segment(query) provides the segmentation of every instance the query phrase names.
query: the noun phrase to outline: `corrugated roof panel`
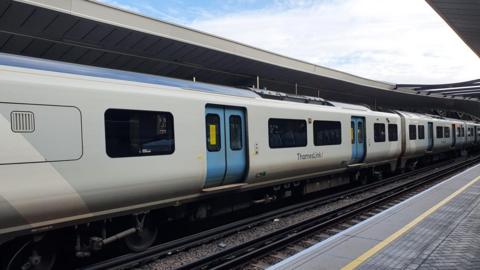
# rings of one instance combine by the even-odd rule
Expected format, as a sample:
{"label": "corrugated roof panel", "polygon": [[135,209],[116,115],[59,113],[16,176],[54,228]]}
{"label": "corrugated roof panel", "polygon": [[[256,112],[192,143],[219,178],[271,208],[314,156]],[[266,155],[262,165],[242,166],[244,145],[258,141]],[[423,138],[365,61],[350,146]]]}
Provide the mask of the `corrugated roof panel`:
{"label": "corrugated roof panel", "polygon": [[88,50],[84,48],[80,47],[70,47],[66,52],[61,58],[62,61],[73,62],[75,62],[83,56]]}
{"label": "corrugated roof panel", "polygon": [[21,36],[13,36],[5,43],[2,50],[5,52],[18,54],[24,50],[29,44],[32,40],[33,39]]}
{"label": "corrugated roof panel", "polygon": [[[156,42],[160,39],[159,38],[149,35],[143,35],[141,39],[132,47],[130,47],[133,51],[140,52],[144,52],[151,46]],[[125,38],[124,41],[126,40]]]}
{"label": "corrugated roof panel", "polygon": [[83,38],[86,36],[93,30],[97,27],[97,24],[93,22],[82,20],[78,20],[64,35],[64,39],[75,41],[83,41]]}
{"label": "corrugated roof panel", "polygon": [[113,28],[110,26],[105,25],[101,24],[97,24],[95,28],[88,33],[83,39],[83,42],[100,45],[100,42],[104,39],[112,32],[113,32]]}
{"label": "corrugated roof panel", "polygon": [[7,42],[12,36],[12,35],[4,33],[1,33],[0,31],[0,48],[3,48],[4,46]]}
{"label": "corrugated roof panel", "polygon": [[56,17],[57,16],[55,12],[48,10],[43,10],[45,9],[41,10],[35,10],[35,11],[30,17],[23,25],[22,27],[28,28],[30,32],[35,33],[42,33]]}
{"label": "corrugated roof panel", "polygon": [[45,41],[39,40],[33,40],[25,49],[23,52],[24,55],[31,56],[44,55],[45,52],[51,47],[51,43]]}
{"label": "corrugated roof panel", "polygon": [[123,68],[123,69],[128,70],[135,70],[145,61],[141,59],[130,59],[130,61],[124,64],[126,65]]}
{"label": "corrugated roof panel", "polygon": [[132,58],[125,56],[121,55],[118,57],[113,61],[109,64],[109,67],[113,69],[123,69],[130,60]]}
{"label": "corrugated roof panel", "polygon": [[1,1],[0,4],[0,17],[3,17],[4,14],[7,10],[10,5],[10,2],[8,1]]}
{"label": "corrugated roof panel", "polygon": [[44,57],[48,59],[55,60],[59,60],[71,47],[72,46],[61,44],[55,44],[51,47],[50,47],[46,53],[44,53]]}
{"label": "corrugated roof panel", "polygon": [[122,48],[127,49],[137,42],[142,38],[142,35],[136,34],[138,35],[134,35],[135,32],[130,31],[123,29],[114,28],[112,27],[113,30],[102,40],[103,47],[106,48],[112,48],[117,47],[120,49]]}
{"label": "corrugated roof panel", "polygon": [[77,60],[78,63],[81,64],[87,65],[91,65],[103,55],[103,53],[98,51],[88,50],[84,55]]}
{"label": "corrugated roof panel", "polygon": [[426,0],[432,7],[450,26],[475,53],[480,57],[480,1],[476,0]]}
{"label": "corrugated roof panel", "polygon": [[2,25],[2,27],[11,29],[20,27],[30,16],[30,15],[34,12],[35,8],[31,6],[17,5],[10,5],[6,11],[0,19],[0,25]]}
{"label": "corrugated roof panel", "polygon": [[53,19],[43,33],[42,36],[55,40],[62,40],[66,33],[75,25],[78,20],[76,18],[62,14],[63,15],[59,15]]}

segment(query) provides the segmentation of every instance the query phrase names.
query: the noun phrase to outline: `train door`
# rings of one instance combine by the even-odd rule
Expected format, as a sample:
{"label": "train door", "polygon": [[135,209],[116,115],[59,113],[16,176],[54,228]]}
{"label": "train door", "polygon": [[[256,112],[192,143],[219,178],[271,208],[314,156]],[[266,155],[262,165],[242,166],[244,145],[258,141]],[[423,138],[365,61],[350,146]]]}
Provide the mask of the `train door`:
{"label": "train door", "polygon": [[225,108],[225,123],[226,129],[225,133],[226,141],[226,155],[227,165],[226,172],[223,184],[237,183],[242,181],[247,167],[245,135],[246,133],[245,116],[243,110],[235,108]]}
{"label": "train door", "polygon": [[246,129],[245,114],[243,110],[238,108],[214,106],[207,106],[205,118],[206,120],[207,172],[205,184],[206,188],[227,184],[237,183],[242,181],[247,167],[246,146]]}
{"label": "train door", "polygon": [[474,142],[477,143],[478,143],[479,138],[478,134],[479,130],[479,127],[477,126],[475,126],[473,127],[474,131]]}
{"label": "train door", "polygon": [[364,117],[360,117],[352,116],[351,121],[351,125],[352,147],[352,160],[355,164],[356,163],[362,162],[365,157],[366,152],[365,149],[366,144],[365,143],[365,119]]}
{"label": "train door", "polygon": [[431,151],[433,148],[434,141],[433,130],[433,122],[428,122],[428,142],[427,151]]}
{"label": "train door", "polygon": [[454,147],[456,143],[456,133],[455,124],[452,124],[452,142],[451,146]]}

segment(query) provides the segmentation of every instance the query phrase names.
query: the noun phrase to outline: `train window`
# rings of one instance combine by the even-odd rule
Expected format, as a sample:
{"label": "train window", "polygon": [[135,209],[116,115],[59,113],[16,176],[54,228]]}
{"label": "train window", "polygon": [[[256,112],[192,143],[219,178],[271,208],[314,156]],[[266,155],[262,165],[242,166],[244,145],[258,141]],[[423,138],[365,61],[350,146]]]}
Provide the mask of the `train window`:
{"label": "train window", "polygon": [[448,127],[444,127],[444,137],[446,138],[450,138],[450,128]]}
{"label": "train window", "polygon": [[423,125],[418,125],[418,139],[421,140],[425,139],[425,126]]}
{"label": "train window", "polygon": [[306,120],[281,119],[277,119],[273,118],[268,120],[269,136],[269,144],[270,148],[279,148],[298,147],[302,147],[307,145]]}
{"label": "train window", "polygon": [[374,141],[377,142],[385,142],[386,138],[385,129],[385,124],[377,123],[375,123],[374,126]]}
{"label": "train window", "polygon": [[173,115],[168,112],[142,111],[135,110],[109,109],[105,112],[106,149],[108,156],[113,158],[122,157],[161,155],[173,154],[175,148],[174,139],[174,130]]}
{"label": "train window", "polygon": [[388,133],[389,141],[398,141],[398,128],[397,124],[388,124]]}
{"label": "train window", "polygon": [[206,117],[206,123],[207,145],[207,150],[211,152],[216,152],[221,150],[221,132],[220,119],[219,115],[215,114],[207,114]]}
{"label": "train window", "polygon": [[341,123],[337,121],[314,121],[314,145],[318,146],[325,145],[336,145],[341,144]]}
{"label": "train window", "polygon": [[363,126],[363,122],[358,122],[358,132],[357,130],[358,143],[360,144],[364,142],[364,138],[363,134],[364,130]]}
{"label": "train window", "polygon": [[354,139],[355,141],[354,134],[354,123],[355,122],[351,121],[351,144],[354,144]]}
{"label": "train window", "polygon": [[436,132],[437,138],[443,138],[443,127],[439,126],[436,127]]}
{"label": "train window", "polygon": [[231,150],[241,150],[243,146],[242,145],[242,124],[241,117],[237,115],[232,115],[229,117],[230,129],[230,146]]}
{"label": "train window", "polygon": [[409,139],[412,140],[416,140],[417,137],[416,133],[417,129],[416,125],[409,125]]}
{"label": "train window", "polygon": [[468,135],[469,137],[473,136],[473,128],[469,127],[471,128],[468,128]]}
{"label": "train window", "polygon": [[464,137],[465,135],[465,131],[463,127],[458,127],[457,129],[457,133],[458,137]]}

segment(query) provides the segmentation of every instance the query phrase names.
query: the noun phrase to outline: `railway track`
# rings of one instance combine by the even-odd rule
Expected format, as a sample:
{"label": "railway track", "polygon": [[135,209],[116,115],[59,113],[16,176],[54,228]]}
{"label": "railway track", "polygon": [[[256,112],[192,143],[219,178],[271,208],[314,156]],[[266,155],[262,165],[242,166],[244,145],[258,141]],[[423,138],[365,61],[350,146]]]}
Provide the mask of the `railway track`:
{"label": "railway track", "polygon": [[252,217],[233,222],[225,225],[172,241],[154,246],[143,252],[127,254],[87,266],[79,269],[129,269],[182,252],[194,247],[199,246],[269,221],[273,219],[290,215],[340,200],[344,198],[381,188],[387,184],[392,187],[362,199],[284,228],[269,233],[255,239],[192,262],[184,265],[179,269],[229,269],[242,266],[242,269],[263,269],[318,242],[323,240],[386,209],[411,196],[430,184],[434,183],[447,176],[480,161],[480,158],[476,157],[451,164],[451,161],[431,166],[344,191],[293,205]]}

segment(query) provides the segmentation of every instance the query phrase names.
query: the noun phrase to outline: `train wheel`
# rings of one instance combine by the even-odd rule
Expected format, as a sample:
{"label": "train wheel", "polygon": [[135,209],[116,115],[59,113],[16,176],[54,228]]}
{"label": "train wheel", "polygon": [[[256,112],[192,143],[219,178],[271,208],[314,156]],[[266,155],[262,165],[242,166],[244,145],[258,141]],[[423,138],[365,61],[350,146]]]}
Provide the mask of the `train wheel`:
{"label": "train wheel", "polygon": [[53,269],[56,259],[56,253],[54,247],[43,240],[38,241],[30,240],[19,247],[13,254],[7,265],[6,270],[49,270]]}
{"label": "train wheel", "polygon": [[124,238],[124,242],[128,250],[135,252],[139,252],[143,251],[147,249],[156,241],[158,233],[158,225],[157,227],[149,216],[145,216],[143,223],[143,228],[136,233],[128,236]]}

